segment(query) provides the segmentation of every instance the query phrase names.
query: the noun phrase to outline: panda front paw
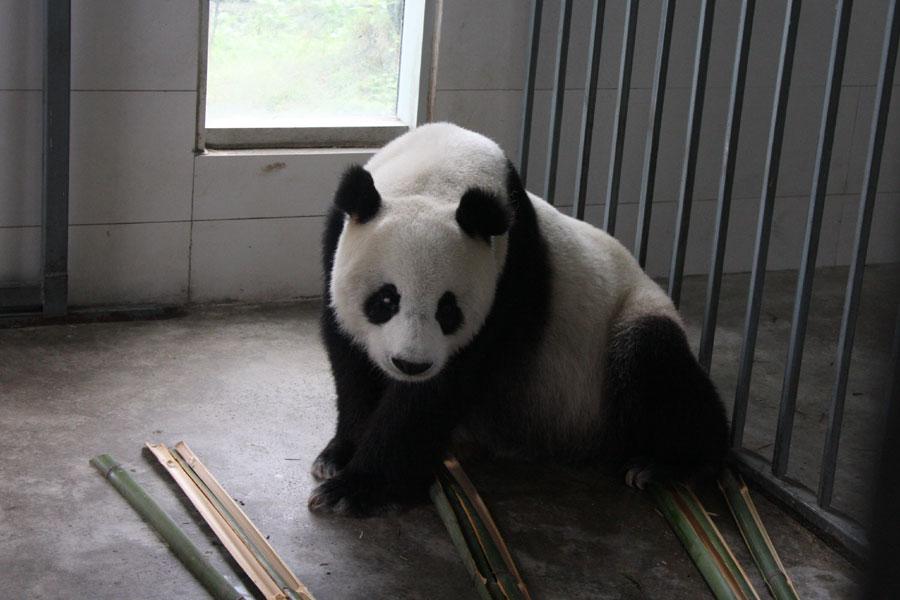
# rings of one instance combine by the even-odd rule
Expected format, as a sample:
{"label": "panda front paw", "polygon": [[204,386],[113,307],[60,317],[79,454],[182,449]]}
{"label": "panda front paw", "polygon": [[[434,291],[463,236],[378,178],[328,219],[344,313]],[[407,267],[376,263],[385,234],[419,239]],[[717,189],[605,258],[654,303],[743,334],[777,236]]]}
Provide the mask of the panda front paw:
{"label": "panda front paw", "polygon": [[357,517],[365,517],[384,513],[396,509],[398,505],[387,492],[388,486],[365,477],[350,475],[346,473],[339,473],[318,486],[309,497],[308,504],[309,511],[340,514]]}
{"label": "panda front paw", "polygon": [[327,480],[336,476],[346,465],[352,457],[354,449],[350,442],[339,440],[336,436],[328,443],[315,460],[311,468],[311,474],[318,480]]}

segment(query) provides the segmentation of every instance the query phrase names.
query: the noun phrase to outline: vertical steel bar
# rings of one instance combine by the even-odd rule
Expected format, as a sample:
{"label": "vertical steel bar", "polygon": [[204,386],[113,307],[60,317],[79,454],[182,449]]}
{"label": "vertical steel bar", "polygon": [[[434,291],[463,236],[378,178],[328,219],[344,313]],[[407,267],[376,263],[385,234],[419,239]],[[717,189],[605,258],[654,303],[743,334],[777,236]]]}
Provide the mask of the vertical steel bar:
{"label": "vertical steel bar", "polygon": [[567,60],[571,20],[572,0],[562,0],[555,72],[555,80],[550,112],[551,120],[548,135],[549,144],[545,183],[544,199],[552,205],[554,201],[555,188],[558,164],[559,140],[563,114]]}
{"label": "vertical steel bar", "polygon": [[602,31],[605,9],[605,0],[594,0],[593,4],[590,39],[589,44],[589,64],[587,68],[585,97],[582,114],[582,128],[579,146],[579,163],[577,168],[576,183],[572,216],[583,221],[586,202],[586,195],[590,164],[590,159],[597,87],[602,41]]}
{"label": "vertical steel bar", "polygon": [[775,194],[777,183],[784,128],[801,2],[797,0],[788,0],[785,17],[767,151],[754,252],[754,256],[745,322],[744,337],[742,345],[732,421],[731,443],[735,447],[740,447],[743,437],[759,318],[762,300]]}
{"label": "vertical steel bar", "polygon": [[900,34],[900,15],[897,10],[897,0],[892,0],[889,6],[873,116],[855,238],[855,243],[850,268],[838,341],[836,365],[836,380],[833,387],[818,493],[818,501],[821,507],[828,507],[831,503],[847,385],[867,251],[884,143]]}
{"label": "vertical steel bar", "polygon": [[837,115],[853,0],[836,0],[835,17],[818,141],[806,230],[791,325],[791,330],[775,439],[772,467],[774,475],[781,477],[787,472],[800,371],[818,247]]}
{"label": "vertical steel bar", "polygon": [[641,267],[645,266],[654,192],[659,140],[662,121],[671,35],[675,9],[675,0],[663,0],[661,10],[659,31],[650,104],[650,119],[646,139],[642,178],[642,186],[639,203],[638,221],[634,249],[634,253]]}
{"label": "vertical steel bar", "polygon": [[528,44],[525,89],[523,104],[523,116],[519,152],[519,170],[522,183],[526,186],[529,155],[536,71],[539,52],[543,0],[533,0],[532,11],[530,19],[530,36]]}
{"label": "vertical steel bar", "polygon": [[687,127],[688,133],[685,144],[685,154],[677,207],[675,235],[668,282],[668,292],[677,308],[680,303],[680,297],[686,247],[689,231],[697,156],[702,123],[702,118],[709,58],[711,36],[715,10],[715,0],[703,0],[700,10],[697,39],[694,60],[694,68]]}
{"label": "vertical steel bar", "polygon": [[698,353],[698,360],[706,370],[710,370],[720,294],[734,177],[740,131],[745,86],[755,4],[755,0],[743,0],[735,49],[734,65],[730,89],[730,97],[726,128],[727,135],[723,152],[723,166],[718,189],[715,227],[713,236],[711,261],[707,284],[706,299]]}
{"label": "vertical steel bar", "polygon": [[70,111],[70,61],[71,55],[70,0],[45,0],[45,46],[43,76],[43,167],[42,216],[43,315],[48,316],[59,316],[66,313],[68,300],[67,264],[68,260],[69,115]]}
{"label": "vertical steel bar", "polygon": [[614,121],[615,125],[615,131],[610,154],[610,162],[604,216],[604,230],[611,235],[615,235],[615,230],[620,187],[623,152],[625,139],[633,60],[638,10],[638,0],[627,0],[623,33],[622,52],[620,63],[618,82],[618,90]]}

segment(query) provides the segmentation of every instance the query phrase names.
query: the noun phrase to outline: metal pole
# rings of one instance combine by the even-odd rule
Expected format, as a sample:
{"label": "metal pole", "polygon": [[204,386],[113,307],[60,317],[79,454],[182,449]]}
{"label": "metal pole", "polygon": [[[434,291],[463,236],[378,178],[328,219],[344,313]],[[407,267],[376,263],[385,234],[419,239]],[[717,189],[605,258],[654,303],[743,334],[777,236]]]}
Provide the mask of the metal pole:
{"label": "metal pole", "polygon": [[679,305],[694,189],[697,156],[701,131],[711,36],[715,10],[715,0],[703,0],[700,10],[700,16],[694,62],[693,78],[687,125],[688,133],[685,145],[685,160],[683,166],[676,217],[675,236],[669,274],[668,292],[676,307]]}
{"label": "metal pole", "polygon": [[800,371],[818,247],[837,115],[852,6],[852,0],[837,0],[835,18],[820,128],[814,174],[807,220],[807,225],[791,326],[791,331],[780,405],[773,456],[773,473],[780,477],[787,472]]}
{"label": "metal pole", "polygon": [[626,130],[628,108],[635,42],[638,10],[638,0],[627,0],[626,11],[623,34],[622,51],[619,71],[617,100],[614,119],[615,125],[615,131],[611,150],[604,218],[604,230],[611,235],[615,235],[615,230],[621,178],[622,161]]}
{"label": "metal pole", "polygon": [[550,204],[554,204],[554,197],[558,163],[559,140],[563,114],[564,102],[567,59],[571,20],[572,0],[563,0],[561,9],[560,23],[555,71],[555,80],[551,106],[551,119],[548,137],[549,145],[545,185],[544,199]]}
{"label": "metal pole", "polygon": [[537,63],[539,51],[541,23],[543,0],[533,0],[533,9],[531,14],[530,27],[531,34],[528,44],[528,61],[526,73],[525,90],[523,105],[523,117],[519,153],[520,167],[519,165],[520,176],[523,186],[526,185],[530,144],[531,127],[533,112],[533,103]]}
{"label": "metal pole", "polygon": [[836,365],[836,379],[833,389],[818,491],[819,506],[828,507],[831,502],[846,392],[867,251],[881,162],[898,48],[898,36],[900,32],[900,17],[898,13],[896,0],[892,0],[888,10],[881,64],[876,92],[876,99],[867,154],[867,159],[858,217],[853,254],[851,262],[838,341]]}
{"label": "metal pole", "polygon": [[650,123],[648,128],[643,166],[642,187],[639,204],[638,222],[634,248],[634,253],[641,267],[645,267],[654,191],[659,142],[662,120],[671,37],[675,8],[675,0],[663,0],[661,13],[653,83],[650,102]]}
{"label": "metal pole", "polygon": [[712,244],[712,253],[708,278],[706,298],[698,355],[699,362],[706,370],[710,370],[720,294],[734,177],[741,123],[741,118],[755,4],[755,0],[743,0],[736,44],[728,114],[726,127],[727,135],[723,152],[723,167],[719,184],[715,226]]}
{"label": "metal pole", "polygon": [[582,128],[579,146],[579,155],[580,159],[576,176],[576,186],[572,216],[583,221],[584,217],[589,170],[598,76],[602,42],[602,30],[605,8],[605,0],[594,0],[593,5],[589,51],[590,62],[587,69],[585,98],[582,115]]}
{"label": "metal pole", "polygon": [[744,429],[759,317],[761,306],[775,194],[777,183],[786,112],[801,3],[800,0],[789,0],[786,9],[778,72],[775,89],[773,111],[770,129],[755,247],[743,342],[741,352],[732,423],[732,446],[741,447]]}
{"label": "metal pole", "polygon": [[43,77],[43,161],[42,218],[43,315],[48,317],[64,315],[67,311],[68,297],[67,265],[68,251],[68,195],[69,173],[70,51],[70,0],[45,0],[45,47]]}

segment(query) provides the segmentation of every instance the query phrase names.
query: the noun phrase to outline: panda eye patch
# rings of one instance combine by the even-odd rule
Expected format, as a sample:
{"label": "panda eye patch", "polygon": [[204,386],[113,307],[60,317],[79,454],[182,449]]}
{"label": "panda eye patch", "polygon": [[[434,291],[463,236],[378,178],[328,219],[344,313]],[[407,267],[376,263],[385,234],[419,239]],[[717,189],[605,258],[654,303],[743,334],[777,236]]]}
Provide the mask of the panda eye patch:
{"label": "panda eye patch", "polygon": [[368,320],[372,323],[378,325],[386,323],[395,315],[399,312],[400,296],[396,288],[393,284],[384,284],[367,298],[363,307],[364,312]]}
{"label": "panda eye patch", "polygon": [[451,292],[447,291],[441,297],[439,301],[435,317],[439,324],[444,335],[450,335],[456,332],[462,324],[463,320],[463,316],[462,312],[458,306],[455,295]]}

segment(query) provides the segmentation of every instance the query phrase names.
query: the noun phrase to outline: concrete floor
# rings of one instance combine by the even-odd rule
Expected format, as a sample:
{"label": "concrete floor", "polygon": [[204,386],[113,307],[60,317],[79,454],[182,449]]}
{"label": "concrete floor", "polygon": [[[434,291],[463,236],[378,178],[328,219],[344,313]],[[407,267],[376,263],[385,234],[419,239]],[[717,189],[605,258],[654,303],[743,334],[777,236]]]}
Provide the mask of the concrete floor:
{"label": "concrete floor", "polygon": [[[333,386],[317,333],[317,305],[202,308],[169,320],[65,325],[0,330],[0,571],[4,598],[204,598],[206,594],[113,489],[88,464],[89,457],[107,451],[122,462],[222,570],[234,578],[237,570],[177,489],[142,451],[143,441],[188,442],[318,598],[475,598],[464,568],[431,506],[422,506],[404,514],[363,520],[311,516],[305,501],[314,484],[307,468],[334,428]],[[495,514],[535,598],[698,598],[710,595],[689,558],[645,495],[593,470],[530,465],[486,464],[467,469]],[[803,598],[846,598],[854,596],[859,575],[852,566],[757,493],[759,509]],[[728,277],[717,351],[723,354],[739,342],[743,307],[736,301],[745,277]],[[762,593],[766,593],[715,491],[701,489],[701,495]],[[754,380],[754,405],[769,406],[765,391],[778,388],[781,380],[759,365]],[[685,312],[692,323],[704,281],[689,278],[685,291]],[[754,408],[747,441],[763,444],[768,429]],[[713,371],[728,398],[729,359],[718,355]],[[761,337],[762,352],[780,353],[763,342],[784,317],[767,318]],[[769,289],[784,294],[794,280],[774,274]],[[882,337],[861,324],[860,339]],[[874,398],[876,384],[862,389]],[[797,451],[793,465],[808,453]]]}

